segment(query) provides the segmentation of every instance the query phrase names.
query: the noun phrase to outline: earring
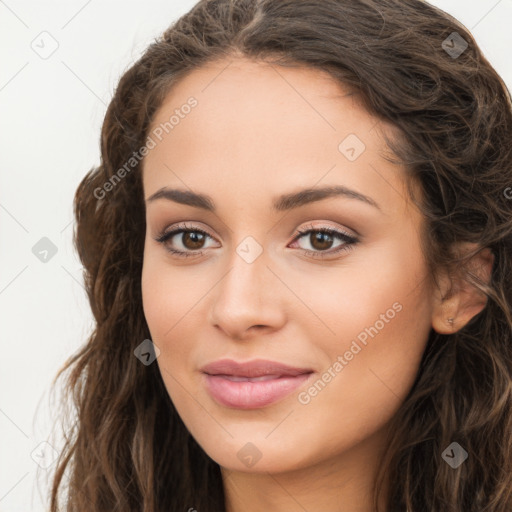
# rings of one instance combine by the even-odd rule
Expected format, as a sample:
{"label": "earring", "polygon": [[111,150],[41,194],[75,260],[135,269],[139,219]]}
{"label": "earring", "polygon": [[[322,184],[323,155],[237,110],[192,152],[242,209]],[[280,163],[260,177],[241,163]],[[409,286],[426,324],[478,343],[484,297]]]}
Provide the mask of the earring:
{"label": "earring", "polygon": [[452,318],[448,318],[448,322],[450,323],[450,326],[453,326],[454,319]]}

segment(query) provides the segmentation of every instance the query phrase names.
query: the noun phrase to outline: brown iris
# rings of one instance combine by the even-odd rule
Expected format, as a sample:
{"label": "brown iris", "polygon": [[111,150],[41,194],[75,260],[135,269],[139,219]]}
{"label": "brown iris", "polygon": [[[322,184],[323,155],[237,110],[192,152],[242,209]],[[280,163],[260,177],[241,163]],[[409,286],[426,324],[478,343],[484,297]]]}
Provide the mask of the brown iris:
{"label": "brown iris", "polygon": [[[182,242],[184,246],[188,249],[193,250],[201,249],[203,242],[204,244],[204,239],[205,235],[202,233],[189,231],[182,234]],[[187,243],[190,242],[190,245]]]}
{"label": "brown iris", "polygon": [[332,234],[321,232],[312,233],[310,235],[310,242],[312,246],[316,249],[321,250],[329,249],[332,245],[333,240],[332,239]]}

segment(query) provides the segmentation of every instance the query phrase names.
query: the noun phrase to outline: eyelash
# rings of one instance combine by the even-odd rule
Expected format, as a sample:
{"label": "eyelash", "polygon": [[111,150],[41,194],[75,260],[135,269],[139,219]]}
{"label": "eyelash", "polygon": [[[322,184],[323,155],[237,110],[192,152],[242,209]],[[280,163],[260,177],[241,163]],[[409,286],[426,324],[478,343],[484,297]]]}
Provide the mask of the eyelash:
{"label": "eyelash", "polygon": [[[313,232],[324,233],[346,242],[333,251],[313,251],[306,249],[302,249],[307,255],[316,258],[325,258],[324,253],[330,256],[352,250],[360,240],[342,231],[337,230],[333,228],[323,227],[317,227],[310,225],[298,230],[293,240],[293,242]],[[200,256],[204,251],[182,251],[173,249],[166,245],[166,242],[174,236],[180,233],[193,232],[202,234],[211,238],[214,238],[207,232],[193,226],[188,226],[184,223],[179,225],[171,231],[167,232],[163,231],[154,240],[162,244],[167,251],[178,257],[185,257]]]}

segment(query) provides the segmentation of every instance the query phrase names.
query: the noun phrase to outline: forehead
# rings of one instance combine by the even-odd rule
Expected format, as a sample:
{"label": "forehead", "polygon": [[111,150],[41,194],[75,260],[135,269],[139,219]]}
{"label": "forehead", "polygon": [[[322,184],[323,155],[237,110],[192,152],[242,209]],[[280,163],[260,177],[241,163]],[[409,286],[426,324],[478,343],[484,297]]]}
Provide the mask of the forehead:
{"label": "forehead", "polygon": [[[193,118],[201,117],[202,128],[206,135],[208,130],[221,136],[227,133],[233,137],[237,128],[244,128],[244,132],[273,132],[285,128],[279,143],[285,142],[287,134],[294,135],[302,134],[305,139],[314,132],[329,138],[333,135],[339,136],[347,127],[360,134],[368,132],[375,126],[377,119],[360,106],[356,95],[346,87],[338,83],[326,71],[302,66],[286,68],[278,65],[238,58],[228,61],[221,60],[208,64],[189,73],[172,87],[153,120],[153,128],[169,121],[169,114],[185,105],[190,97],[194,97],[198,103],[189,116]],[[172,128],[173,134],[187,134],[187,123],[180,123]]]}
{"label": "forehead", "polygon": [[[394,127],[367,112],[352,92],[338,83],[326,72],[306,67],[285,67],[242,59],[232,59],[208,64],[189,73],[172,88],[154,117],[150,134],[160,127],[161,139],[144,159],[144,184],[146,197],[163,186],[178,185],[203,190],[207,187],[219,190],[250,190],[267,188],[288,191],[295,186],[313,186],[321,181],[325,184],[340,183],[396,202],[397,187],[402,189],[399,168],[382,159],[382,153],[390,153],[381,135],[381,129],[393,133]],[[197,104],[191,109],[185,107],[193,97]],[[172,126],[168,123],[174,114]]]}

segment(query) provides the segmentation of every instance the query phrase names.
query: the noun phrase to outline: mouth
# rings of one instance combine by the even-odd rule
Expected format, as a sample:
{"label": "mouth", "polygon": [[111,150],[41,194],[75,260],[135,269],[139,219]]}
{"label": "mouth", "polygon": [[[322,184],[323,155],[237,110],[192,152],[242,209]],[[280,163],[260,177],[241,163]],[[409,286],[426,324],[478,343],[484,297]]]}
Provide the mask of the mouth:
{"label": "mouth", "polygon": [[219,376],[228,380],[235,382],[256,382],[270,380],[274,380],[283,377],[282,375],[265,375],[257,377],[248,377],[232,375],[217,375],[219,374],[213,376]]}
{"label": "mouth", "polygon": [[209,394],[218,404],[228,407],[240,409],[255,409],[264,407],[277,402],[283,399],[308,380],[314,372],[308,368],[298,368],[270,361],[255,360],[241,364],[231,360],[221,360],[206,366],[202,368],[204,385]]}

